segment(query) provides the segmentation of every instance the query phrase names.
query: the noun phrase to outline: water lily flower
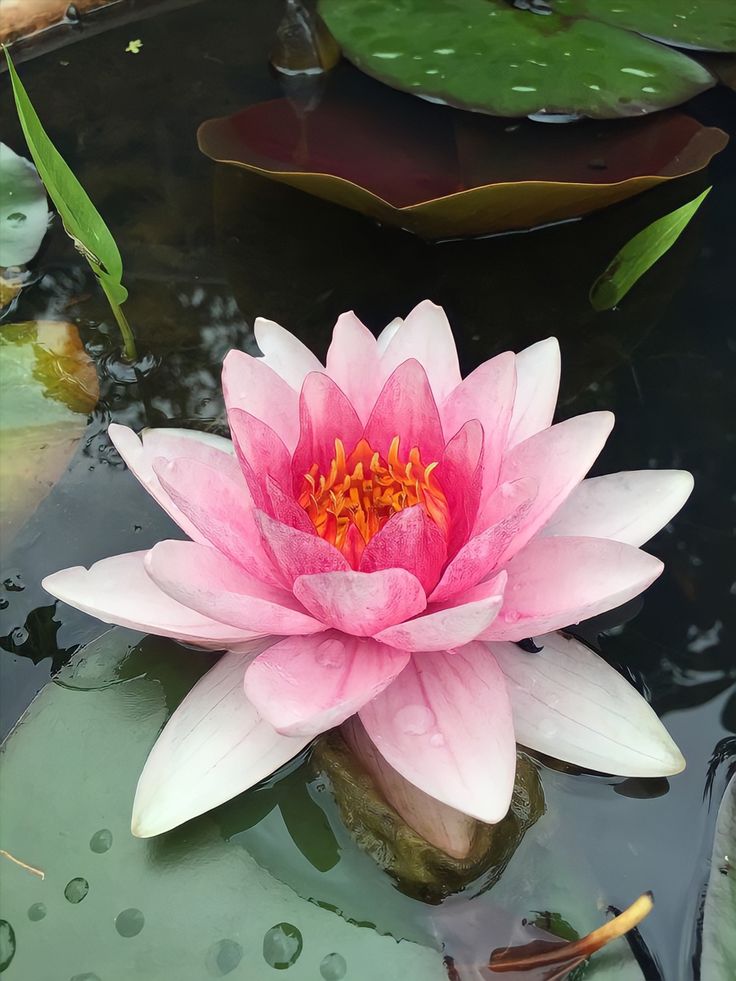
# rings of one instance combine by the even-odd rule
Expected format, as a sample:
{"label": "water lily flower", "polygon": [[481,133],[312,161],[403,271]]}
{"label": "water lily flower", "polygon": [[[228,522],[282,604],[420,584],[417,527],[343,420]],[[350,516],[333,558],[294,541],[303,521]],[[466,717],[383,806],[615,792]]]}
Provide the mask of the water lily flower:
{"label": "water lily flower", "polygon": [[[559,629],[614,608],[642,592],[662,571],[662,562],[638,548],[677,513],[692,489],[692,476],[680,471],[637,471],[585,479],[614,424],[610,412],[592,412],[552,425],[560,374],[559,346],[554,338],[492,358],[462,380],[452,332],[443,310],[426,300],[375,338],[352,312],[338,319],[324,366],[295,336],[274,323],[259,318],[254,330],[263,358],[232,350],[224,360],[223,384],[232,441],[184,430],[147,430],[140,438],[124,426],[110,425],[110,436],[131,471],[188,537],[53,574],[43,584],[56,597],[100,619],[226,653],[190,692],[165,726],[144,767],[133,808],[133,833],[143,837],[161,833],[247,790],[299,753],[316,735],[358,714],[362,726],[388,765],[427,796],[489,824],[504,818],[514,784],[515,742],[583,767],[626,776],[662,776],[682,770],[684,759],[648,703],[606,662]],[[531,636],[542,651],[531,655],[515,643]]]}

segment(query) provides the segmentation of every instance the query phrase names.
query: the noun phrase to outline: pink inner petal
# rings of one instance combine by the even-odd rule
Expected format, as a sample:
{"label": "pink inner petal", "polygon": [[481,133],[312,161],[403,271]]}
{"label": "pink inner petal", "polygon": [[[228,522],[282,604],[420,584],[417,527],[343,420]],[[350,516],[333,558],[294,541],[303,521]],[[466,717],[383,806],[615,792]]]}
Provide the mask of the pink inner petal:
{"label": "pink inner petal", "polygon": [[378,451],[386,459],[392,439],[399,435],[402,459],[406,459],[411,449],[418,446],[424,464],[439,460],[444,448],[444,439],[439,414],[425,370],[418,361],[412,359],[404,362],[396,368],[385,384],[372,411],[365,429],[365,438],[373,449]]}
{"label": "pink inner petal", "polygon": [[403,568],[413,574],[420,582],[425,592],[429,593],[437,582],[446,558],[447,547],[445,538],[438,526],[427,514],[421,504],[397,512],[370,541],[364,549],[359,569],[364,573],[390,568]]}

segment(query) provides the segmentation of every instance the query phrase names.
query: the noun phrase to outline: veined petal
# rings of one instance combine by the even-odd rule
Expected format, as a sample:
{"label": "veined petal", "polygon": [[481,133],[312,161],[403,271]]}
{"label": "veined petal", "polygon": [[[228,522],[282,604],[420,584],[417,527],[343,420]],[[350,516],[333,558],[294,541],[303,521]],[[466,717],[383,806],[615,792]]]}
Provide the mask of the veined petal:
{"label": "veined petal", "polygon": [[309,533],[278,521],[261,511],[255,511],[255,520],[259,530],[264,551],[268,556],[283,585],[290,589],[296,578],[301,576],[346,570],[350,568],[348,562],[337,548],[314,533]]}
{"label": "veined petal", "polygon": [[539,433],[514,447],[502,464],[500,480],[503,484],[523,478],[531,478],[537,482],[537,495],[518,532],[499,561],[503,562],[518,552],[551,517],[586,474],[601,451],[614,423],[613,413],[603,411],[590,413],[571,418]]}
{"label": "veined petal", "polygon": [[264,355],[264,362],[285,381],[294,391],[299,391],[307,374],[314,371],[324,371],[324,368],[316,357],[296,336],[275,322],[260,317],[255,319],[254,332],[258,346]]}
{"label": "veined petal", "polygon": [[366,422],[380,390],[381,380],[379,373],[379,355],[375,337],[352,311],[343,314],[339,317],[334,327],[332,341],[327,353],[326,362],[327,373],[347,397],[355,409],[362,422]]}
{"label": "veined petal", "polygon": [[259,633],[224,624],[184,606],[162,591],[147,574],[144,564],[146,550],[107,558],[92,565],[89,570],[82,567],[69,568],[46,577],[42,582],[43,588],[60,600],[103,621],[216,650],[240,645],[253,639]]}
{"label": "veined petal", "polygon": [[567,500],[540,532],[540,536],[587,536],[610,539],[637,546],[642,545],[656,534],[682,507],[690,495],[694,483],[691,473],[675,470],[644,470],[618,473],[586,479],[574,489]]}
{"label": "veined petal", "polygon": [[282,640],[258,656],[248,667],[245,677],[245,693],[258,710],[280,733],[310,737],[340,724],[391,683],[409,661],[409,654],[381,644],[370,638],[350,637],[335,630],[323,635]]}
{"label": "veined petal", "polygon": [[325,628],[321,623],[307,614],[289,591],[265,584],[244,573],[243,569],[213,548],[190,542],[166,541],[156,545],[146,556],[145,566],[151,578],[168,596],[185,606],[215,620],[259,634],[288,635],[296,634],[304,635],[322,632]]}
{"label": "veined petal", "polygon": [[388,378],[397,367],[409,359],[417,360],[426,372],[435,399],[440,405],[461,381],[461,377],[455,341],[444,310],[428,300],[424,300],[413,309],[394,333],[381,358],[381,366],[384,378]]}
{"label": "veined petal", "polygon": [[467,858],[471,850],[477,825],[475,820],[433,798],[408,781],[386,761],[368,735],[358,716],[354,716],[341,725],[340,734],[353,753],[368,772],[377,788],[391,806],[411,828],[436,847],[453,857],[461,860]]}
{"label": "veined petal", "polygon": [[397,367],[386,382],[375,404],[365,428],[365,437],[371,447],[387,457],[392,440],[397,434],[400,438],[400,450],[405,460],[413,447],[419,447],[424,464],[439,460],[444,448],[444,438],[438,410],[425,370],[419,362],[413,359],[404,362]]}
{"label": "veined petal", "polygon": [[683,757],[650,705],[620,674],[578,640],[553,633],[534,638],[542,650],[537,654],[527,654],[513,644],[492,642],[490,646],[505,677],[512,706],[517,741],[529,748],[585,768],[623,776],[651,777],[673,775],[686,766]]}
{"label": "veined petal", "polygon": [[228,412],[228,419],[238,460],[253,501],[258,508],[267,509],[269,498],[266,482],[268,477],[273,478],[283,489],[291,486],[291,457],[284,443],[275,431],[260,419],[241,409],[233,408]]}
{"label": "veined petal", "polygon": [[512,794],[516,760],[511,708],[501,671],[485,645],[475,642],[451,653],[438,652],[415,655],[395,681],[360,711],[360,718],[371,739],[391,766],[426,793],[449,806],[487,823],[497,823],[507,814]]}
{"label": "veined petal", "polygon": [[242,484],[242,477],[238,470],[231,441],[218,436],[194,430],[176,429],[154,429],[144,430],[140,437],[130,428],[112,422],[107,429],[110,439],[131,472],[154,499],[190,538],[196,541],[205,541],[204,537],[176,505],[161,485],[153,469],[153,461],[160,457],[172,460],[181,458],[195,460],[218,470],[237,483]]}
{"label": "veined petal", "polygon": [[441,417],[445,433],[455,433],[469,420],[478,420],[483,428],[484,438],[484,487],[495,488],[503,454],[507,443],[508,429],[513,409],[516,386],[515,355],[510,352],[505,352],[482,364],[459,384],[441,406]]}
{"label": "veined petal", "polygon": [[323,623],[352,635],[371,636],[422,611],[426,605],[426,596],[418,580],[403,568],[393,568],[369,573],[349,571],[300,576],[294,583],[294,593],[307,610]]}
{"label": "veined petal", "polygon": [[619,606],[641,593],[662,573],[663,565],[660,560],[632,546],[603,539],[562,537],[540,539],[530,542],[507,566],[508,580],[502,611],[484,635],[484,639],[519,640],[571,625]]}
{"label": "veined petal", "polygon": [[257,358],[243,352],[231,350],[223,360],[222,385],[225,402],[229,413],[234,409],[240,409],[268,424],[278,435],[290,451],[296,446],[299,433],[298,393],[261,358]]}
{"label": "veined petal", "polygon": [[252,574],[266,582],[276,584],[276,577],[268,556],[261,545],[261,536],[254,517],[255,513],[250,503],[247,490],[211,467],[188,460],[167,461],[159,458],[154,461],[154,471],[168,495],[198,530],[201,540],[213,546]]}
{"label": "veined petal", "polygon": [[445,493],[451,517],[450,531],[448,538],[448,556],[454,556],[458,550],[467,540],[475,523],[484,484],[484,431],[478,420],[469,420],[447,443],[437,469],[437,477]]}
{"label": "veined petal", "polygon": [[517,533],[529,510],[537,491],[536,482],[528,477],[513,482],[500,485],[491,497],[489,512],[495,516],[494,523],[469,540],[458,552],[444,570],[441,580],[429,598],[431,602],[444,602],[482,581],[498,564],[499,559]]}
{"label": "veined petal", "polygon": [[429,593],[437,582],[447,554],[447,548],[444,536],[437,525],[419,504],[398,512],[392,516],[386,524],[369,542],[363,551],[359,571],[370,572],[390,568],[404,568],[419,580],[425,592]]}
{"label": "veined petal", "polygon": [[307,746],[308,738],[282,736],[259,715],[242,690],[245,668],[255,655],[228,653],[196,684],[173,714],[152,749],[138,783],[133,807],[132,832],[138,837],[149,837],[163,833],[229,800],[264,779]]}
{"label": "veined petal", "polygon": [[318,464],[320,474],[328,474],[335,455],[335,441],[340,438],[348,454],[363,436],[363,426],[355,410],[346,396],[327,374],[312,372],[305,378],[300,395],[299,405],[300,421],[300,437],[292,459],[291,468],[294,495],[300,493],[306,475],[314,463]]}
{"label": "veined petal", "polygon": [[516,393],[513,412],[508,432],[508,445],[509,449],[551,425],[557,401],[560,380],[561,364],[559,344],[556,338],[551,337],[530,346],[516,355]]}
{"label": "veined petal", "polygon": [[491,580],[476,586],[447,603],[429,605],[424,615],[392,626],[376,635],[377,640],[395,647],[413,652],[453,650],[472,641],[487,629],[497,615],[503,603],[503,592],[506,582],[506,572],[501,572]]}

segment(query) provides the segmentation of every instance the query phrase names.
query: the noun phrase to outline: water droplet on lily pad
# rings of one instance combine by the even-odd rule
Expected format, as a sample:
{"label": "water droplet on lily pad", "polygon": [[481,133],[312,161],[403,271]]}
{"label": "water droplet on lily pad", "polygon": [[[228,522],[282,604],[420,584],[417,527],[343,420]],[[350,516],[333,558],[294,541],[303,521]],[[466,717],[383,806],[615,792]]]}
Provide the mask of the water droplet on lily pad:
{"label": "water droplet on lily pad", "polygon": [[133,937],[139,934],[143,928],[145,921],[144,915],[139,909],[133,908],[128,908],[119,913],[115,920],[115,927],[117,931],[122,937],[129,938]]}
{"label": "water droplet on lily pad", "polygon": [[4,971],[12,962],[16,949],[16,943],[14,930],[9,922],[5,920],[0,920],[0,972]]}
{"label": "water droplet on lily pad", "polygon": [[278,970],[285,970],[294,964],[301,954],[303,945],[302,935],[298,929],[291,924],[283,922],[274,926],[265,933],[263,944],[263,955],[266,962],[272,967]]}
{"label": "water droplet on lily pad", "polygon": [[101,854],[107,851],[111,848],[113,840],[112,832],[107,828],[98,830],[90,839],[90,848],[94,853]]}
{"label": "water droplet on lily pad", "polygon": [[44,903],[39,902],[31,905],[28,910],[28,916],[29,920],[36,922],[45,918],[47,914],[47,909]]}
{"label": "water droplet on lily pad", "polygon": [[210,947],[205,960],[205,964],[208,971],[213,977],[222,977],[233,971],[239,964],[243,955],[243,947],[237,942],[230,939],[224,939],[217,942]]}
{"label": "water droplet on lily pad", "polygon": [[320,973],[324,981],[340,981],[345,977],[347,969],[346,959],[338,953],[333,952],[325,956],[320,964]]}
{"label": "water droplet on lily pad", "polygon": [[93,973],[86,972],[84,973],[75,975],[69,981],[101,981],[98,975]]}
{"label": "water droplet on lily pad", "polygon": [[77,877],[69,881],[64,890],[64,894],[67,900],[73,904],[78,904],[85,898],[89,890],[89,884],[85,878]]}

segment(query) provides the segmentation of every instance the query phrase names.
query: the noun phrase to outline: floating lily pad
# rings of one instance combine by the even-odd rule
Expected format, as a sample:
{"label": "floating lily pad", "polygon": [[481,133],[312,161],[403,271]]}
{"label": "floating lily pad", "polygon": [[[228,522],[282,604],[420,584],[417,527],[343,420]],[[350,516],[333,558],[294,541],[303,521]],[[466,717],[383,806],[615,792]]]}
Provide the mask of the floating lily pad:
{"label": "floating lily pad", "polygon": [[736,51],[736,6],[732,0],[653,0],[647,3],[640,0],[553,0],[554,10],[563,15],[588,17],[681,47],[728,52]]}
{"label": "floating lily pad", "polygon": [[572,17],[554,12],[542,17],[516,8],[502,0],[321,0],[320,12],[348,58],[362,70],[396,88],[446,104],[502,116],[580,114],[599,119],[638,115],[677,105],[712,86],[715,80],[708,70],[680,52],[580,13]]}
{"label": "floating lily pad", "polygon": [[731,981],[736,975],[736,873],[734,862],[736,851],[736,776],[732,776],[726,790],[717,815],[709,881],[706,894],[703,924],[701,967],[701,976],[708,981]]}
{"label": "floating lily pad", "polygon": [[40,321],[2,326],[0,330],[0,483],[3,489],[2,532],[3,545],[7,545],[11,537],[30,516],[66,468],[86,427],[88,414],[95,406],[99,397],[96,368],[82,346],[76,327],[69,323]]}
{"label": "floating lily pad", "polygon": [[334,76],[322,101],[313,111],[301,116],[286,98],[257,104],[234,115],[205,122],[198,131],[199,148],[214,160],[230,163],[368,215],[381,223],[401,226],[429,239],[484,234],[531,226],[580,215],[617,202],[667,180],[701,169],[728,142],[725,134],[678,113],[666,113],[654,119],[622,121],[616,128],[592,121],[569,127],[541,127],[525,120],[510,130],[502,121],[434,106],[403,96],[353,73],[344,77]]}
{"label": "floating lily pad", "polygon": [[[152,637],[131,651],[136,635],[113,629],[79,655],[41,692],[7,742],[2,753],[1,847],[36,873],[0,856],[2,913],[14,940],[7,971],[8,980],[39,978],[169,978],[184,981],[226,976],[266,981],[287,968],[290,981],[338,978],[333,969],[345,962],[347,978],[357,981],[447,981],[439,950],[381,935],[302,898],[259,866],[244,847],[224,837],[216,812],[152,842],[134,838],[129,829],[131,803],[140,768],[166,717],[213,658]],[[270,843],[273,849],[284,849],[284,840]]]}
{"label": "floating lily pad", "polygon": [[34,257],[39,248],[48,227],[49,215],[45,190],[36,170],[31,162],[15,153],[10,147],[0,142],[0,267],[11,267],[24,265]]}

